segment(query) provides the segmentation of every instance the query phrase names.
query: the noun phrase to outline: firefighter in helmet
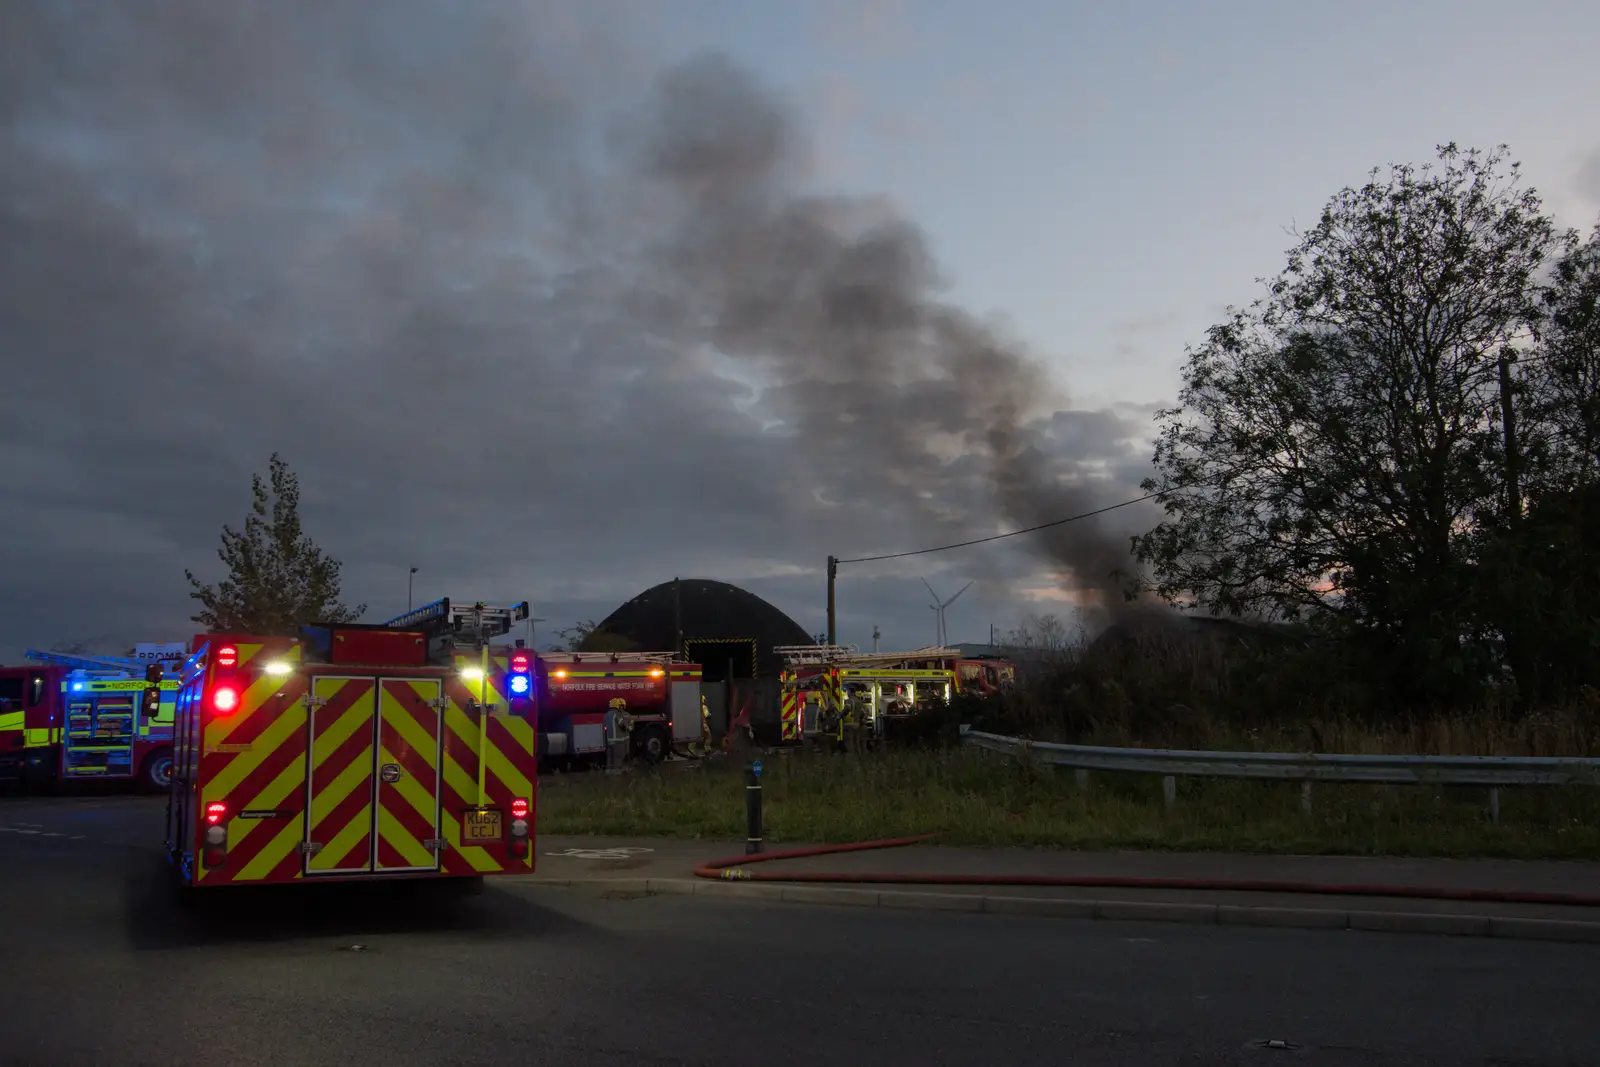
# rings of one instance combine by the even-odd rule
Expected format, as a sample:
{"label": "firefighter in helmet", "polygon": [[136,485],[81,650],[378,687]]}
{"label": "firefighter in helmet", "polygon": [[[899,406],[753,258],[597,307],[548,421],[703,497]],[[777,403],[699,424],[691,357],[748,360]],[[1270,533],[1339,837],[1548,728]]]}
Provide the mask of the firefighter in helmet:
{"label": "firefighter in helmet", "polygon": [[631,732],[631,717],[626,710],[627,706],[625,699],[621,697],[610,700],[606,717],[607,769],[618,769],[626,756]]}
{"label": "firefighter in helmet", "polygon": [[702,756],[709,755],[712,750],[709,709],[706,696],[702,694],[700,698],[701,722],[700,743]]}

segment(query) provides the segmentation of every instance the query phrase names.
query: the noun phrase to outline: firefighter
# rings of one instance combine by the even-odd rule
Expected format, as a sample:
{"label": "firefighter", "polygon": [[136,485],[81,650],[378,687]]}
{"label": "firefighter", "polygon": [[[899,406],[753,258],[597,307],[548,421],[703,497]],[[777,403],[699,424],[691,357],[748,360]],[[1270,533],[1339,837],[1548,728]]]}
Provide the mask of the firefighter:
{"label": "firefighter", "polygon": [[709,709],[706,696],[702,694],[700,699],[701,711],[701,724],[700,743],[702,756],[709,756],[712,751],[712,745]]}
{"label": "firefighter", "polygon": [[846,752],[850,750],[850,746],[847,740],[847,731],[853,737],[859,720],[856,694],[852,688],[845,696],[844,706],[837,718],[835,745],[836,750],[840,752]]}
{"label": "firefighter", "polygon": [[631,724],[631,719],[626,710],[626,701],[622,698],[615,698],[610,701],[605,719],[605,731],[607,743],[607,770],[619,770],[626,754]]}

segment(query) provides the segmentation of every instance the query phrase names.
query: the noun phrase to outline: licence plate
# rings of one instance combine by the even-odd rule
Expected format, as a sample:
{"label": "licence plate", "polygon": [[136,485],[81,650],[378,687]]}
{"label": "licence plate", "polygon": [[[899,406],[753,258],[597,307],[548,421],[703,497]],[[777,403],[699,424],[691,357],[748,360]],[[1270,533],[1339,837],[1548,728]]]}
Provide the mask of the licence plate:
{"label": "licence plate", "polygon": [[498,811],[474,811],[465,813],[464,828],[465,832],[464,836],[466,841],[475,841],[498,840],[502,835],[502,814]]}

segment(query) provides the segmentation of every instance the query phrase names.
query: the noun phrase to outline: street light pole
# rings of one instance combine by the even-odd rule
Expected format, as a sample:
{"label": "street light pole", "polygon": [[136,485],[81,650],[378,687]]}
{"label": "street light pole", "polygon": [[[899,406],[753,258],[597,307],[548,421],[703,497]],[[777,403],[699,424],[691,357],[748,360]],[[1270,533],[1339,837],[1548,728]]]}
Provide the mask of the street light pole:
{"label": "street light pole", "polygon": [[418,571],[418,567],[412,565],[409,570],[408,581],[408,612],[413,609],[413,589],[414,577]]}

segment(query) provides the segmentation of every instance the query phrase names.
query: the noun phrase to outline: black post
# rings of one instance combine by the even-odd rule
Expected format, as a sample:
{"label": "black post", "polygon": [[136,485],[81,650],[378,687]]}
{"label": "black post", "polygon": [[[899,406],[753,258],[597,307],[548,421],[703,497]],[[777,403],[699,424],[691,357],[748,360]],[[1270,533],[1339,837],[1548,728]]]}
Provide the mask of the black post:
{"label": "black post", "polygon": [[827,621],[827,643],[830,647],[836,644],[836,611],[835,588],[837,573],[838,561],[836,557],[830,555],[827,559],[827,597],[826,601]]}
{"label": "black post", "polygon": [[762,852],[762,790],[759,774],[753,764],[747,766],[745,774],[746,787],[747,833],[746,854],[756,854]]}

